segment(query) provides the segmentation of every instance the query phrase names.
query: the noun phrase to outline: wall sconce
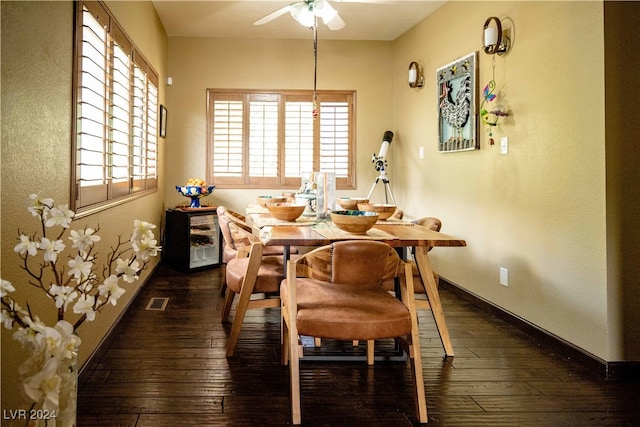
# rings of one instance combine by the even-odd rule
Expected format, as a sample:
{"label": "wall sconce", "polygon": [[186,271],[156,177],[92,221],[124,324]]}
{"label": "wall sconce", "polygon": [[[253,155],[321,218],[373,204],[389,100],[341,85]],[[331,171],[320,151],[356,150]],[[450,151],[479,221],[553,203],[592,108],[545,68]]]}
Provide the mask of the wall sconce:
{"label": "wall sconce", "polygon": [[[484,35],[483,46],[484,52],[491,55],[496,54],[501,56],[507,54],[511,47],[511,40],[507,35],[510,29],[506,28],[504,30],[500,18],[494,17],[489,17],[484,24],[483,37]],[[493,20],[494,25],[491,24]]]}
{"label": "wall sconce", "polygon": [[422,88],[424,85],[424,77],[422,72],[418,63],[414,61],[410,63],[408,70],[408,81],[409,87],[414,88]]}

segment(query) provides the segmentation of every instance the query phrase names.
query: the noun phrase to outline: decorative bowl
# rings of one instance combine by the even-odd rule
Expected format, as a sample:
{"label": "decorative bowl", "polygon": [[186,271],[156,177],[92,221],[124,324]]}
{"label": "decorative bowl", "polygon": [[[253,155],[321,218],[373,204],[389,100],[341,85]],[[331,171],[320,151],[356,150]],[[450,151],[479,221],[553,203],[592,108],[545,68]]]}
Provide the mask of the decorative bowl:
{"label": "decorative bowl", "polygon": [[338,204],[345,210],[358,210],[358,203],[369,203],[369,198],[349,197],[342,197],[337,199]]}
{"label": "decorative bowl", "polygon": [[295,202],[298,204],[305,204],[306,206],[304,213],[305,216],[315,216],[317,209],[317,198],[316,194],[296,193],[295,196]]}
{"label": "decorative bowl", "polygon": [[283,203],[288,201],[287,197],[283,196],[276,196],[265,195],[261,196],[257,196],[257,202],[261,207],[265,207],[266,208],[268,204],[273,203]]}
{"label": "decorative bowl", "polygon": [[343,210],[339,211],[334,211],[330,213],[333,223],[340,229],[347,232],[355,234],[364,234],[373,227],[378,219],[378,214],[374,212],[370,212],[359,210]]}
{"label": "decorative bowl", "polygon": [[201,207],[199,199],[210,194],[214,191],[215,186],[189,186],[191,185],[180,186],[176,185],[176,189],[178,192],[180,194],[191,199],[190,208],[199,208]]}
{"label": "decorative bowl", "polygon": [[397,208],[396,204],[378,204],[362,203],[358,203],[358,207],[360,210],[374,212],[378,213],[380,220],[385,220],[393,215]]}
{"label": "decorative bowl", "polygon": [[285,221],[294,221],[301,216],[307,206],[303,204],[286,203],[270,203],[266,205],[267,208],[272,216],[277,219]]}

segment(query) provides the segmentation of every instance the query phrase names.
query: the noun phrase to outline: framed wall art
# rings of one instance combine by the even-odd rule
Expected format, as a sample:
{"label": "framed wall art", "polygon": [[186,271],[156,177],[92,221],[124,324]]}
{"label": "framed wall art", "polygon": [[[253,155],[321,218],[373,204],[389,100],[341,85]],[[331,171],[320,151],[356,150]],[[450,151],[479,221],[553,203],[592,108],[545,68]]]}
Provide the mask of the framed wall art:
{"label": "framed wall art", "polygon": [[477,52],[473,52],[438,69],[436,79],[437,83],[439,136],[438,145],[438,151],[444,153],[449,152],[466,151],[479,149],[477,110]]}
{"label": "framed wall art", "polygon": [[160,105],[159,123],[160,127],[160,137],[165,138],[166,138],[167,113],[167,109],[164,105]]}

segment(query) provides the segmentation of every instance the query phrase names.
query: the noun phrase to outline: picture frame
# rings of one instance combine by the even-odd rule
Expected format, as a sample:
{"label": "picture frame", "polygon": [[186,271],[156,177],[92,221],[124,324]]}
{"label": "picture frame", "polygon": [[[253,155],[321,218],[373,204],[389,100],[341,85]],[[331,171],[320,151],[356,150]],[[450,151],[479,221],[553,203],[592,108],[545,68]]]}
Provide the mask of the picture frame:
{"label": "picture frame", "polygon": [[167,113],[167,109],[164,105],[160,105],[159,120],[159,133],[160,137],[165,138],[166,138]]}
{"label": "picture frame", "polygon": [[438,151],[442,153],[476,150],[480,148],[478,134],[477,106],[478,88],[477,84],[478,78],[477,59],[479,52],[475,51],[437,69],[436,79],[437,83],[437,103],[439,132],[438,145]]}

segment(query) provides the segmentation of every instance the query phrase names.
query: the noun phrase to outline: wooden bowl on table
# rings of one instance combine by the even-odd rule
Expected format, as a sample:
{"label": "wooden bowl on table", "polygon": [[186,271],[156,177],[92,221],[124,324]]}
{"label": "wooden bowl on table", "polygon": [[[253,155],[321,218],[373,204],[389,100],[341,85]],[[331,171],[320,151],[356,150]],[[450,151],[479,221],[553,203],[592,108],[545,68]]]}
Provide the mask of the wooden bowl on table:
{"label": "wooden bowl on table", "polygon": [[334,211],[330,214],[333,222],[338,228],[344,231],[355,234],[364,234],[373,227],[378,219],[378,214],[374,212],[369,212],[358,210],[344,210],[340,211]]}
{"label": "wooden bowl on table", "polygon": [[337,199],[338,204],[345,210],[358,210],[358,203],[366,203],[370,202],[368,198],[353,197],[341,197]]}
{"label": "wooden bowl on table", "polygon": [[286,203],[270,203],[266,205],[267,208],[272,216],[277,219],[285,221],[294,221],[301,216],[305,209],[306,205],[284,202]]}
{"label": "wooden bowl on table", "polygon": [[266,195],[264,196],[258,196],[257,199],[257,203],[262,207],[267,207],[267,204],[274,203],[280,203],[287,202],[287,197],[283,196],[274,196]]}
{"label": "wooden bowl on table", "polygon": [[358,206],[359,210],[374,212],[378,213],[380,220],[385,220],[393,215],[397,208],[396,204],[377,204],[363,203],[359,203]]}

